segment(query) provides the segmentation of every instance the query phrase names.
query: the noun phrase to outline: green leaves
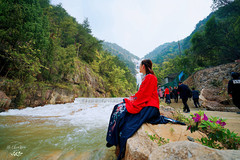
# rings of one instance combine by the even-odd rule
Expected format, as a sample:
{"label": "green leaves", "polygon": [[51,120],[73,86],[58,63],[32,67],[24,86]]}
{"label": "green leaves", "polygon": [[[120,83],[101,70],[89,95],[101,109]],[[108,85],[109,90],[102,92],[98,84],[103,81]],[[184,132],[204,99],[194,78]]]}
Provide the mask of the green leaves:
{"label": "green leaves", "polygon": [[[75,18],[71,17],[61,5],[51,6],[48,0],[23,0],[19,1],[11,0],[2,0],[0,3],[0,64],[2,64],[0,70],[0,76],[3,76],[14,79],[19,79],[26,82],[41,81],[47,81],[51,83],[55,83],[72,82],[75,73],[81,73],[78,78],[84,81],[91,75],[82,68],[83,72],[77,72],[81,63],[88,67],[92,66],[95,73],[90,69],[94,76],[100,79],[103,84],[99,84],[101,90],[105,89],[109,96],[128,96],[136,90],[136,80],[124,63],[120,61],[117,57],[113,57],[102,49],[101,41],[91,35],[90,25],[88,19],[84,20],[83,24],[78,23]],[[86,92],[91,90],[89,86],[86,87],[84,82],[80,88],[85,88]],[[94,93],[89,93],[90,95]]]}
{"label": "green leaves", "polygon": [[[240,138],[236,133],[228,131],[230,130],[223,127],[226,125],[226,119],[218,118],[220,117],[215,117],[207,118],[203,111],[200,111],[194,114],[189,115],[191,116],[191,119],[187,119],[189,126],[186,128],[192,132],[194,132],[198,130],[206,134],[207,136],[208,137],[203,137],[200,139],[197,140],[202,143],[204,145],[208,146],[212,148],[223,149],[223,148],[232,149],[238,149],[238,145],[240,144]],[[200,120],[199,119],[196,123],[196,118],[200,116],[200,117],[204,116],[205,117]]]}
{"label": "green leaves", "polygon": [[159,146],[169,143],[169,139],[166,139],[162,137],[158,137],[156,134],[152,135],[149,135],[147,131],[145,131],[150,139],[150,140],[155,141],[158,145]]}
{"label": "green leaves", "polygon": [[203,31],[197,31],[193,36],[191,40],[192,45],[191,49],[193,53],[197,58],[197,62],[198,66],[203,67],[213,66],[234,61],[235,60],[240,58],[239,51],[240,40],[239,31],[239,9],[240,5],[239,1],[217,0],[213,3],[216,5],[224,6],[215,12],[207,22]]}

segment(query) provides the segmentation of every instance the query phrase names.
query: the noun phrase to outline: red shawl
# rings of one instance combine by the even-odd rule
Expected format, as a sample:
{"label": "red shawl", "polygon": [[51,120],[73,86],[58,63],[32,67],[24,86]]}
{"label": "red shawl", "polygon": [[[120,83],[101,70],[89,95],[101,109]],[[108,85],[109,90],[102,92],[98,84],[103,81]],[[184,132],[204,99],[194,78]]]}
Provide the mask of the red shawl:
{"label": "red shawl", "polygon": [[126,108],[129,113],[135,114],[140,112],[143,107],[151,106],[159,109],[159,99],[157,93],[157,77],[151,74],[147,74],[149,75],[146,75],[142,82],[138,91],[136,94],[128,98],[129,99],[125,98],[124,100],[126,104]]}

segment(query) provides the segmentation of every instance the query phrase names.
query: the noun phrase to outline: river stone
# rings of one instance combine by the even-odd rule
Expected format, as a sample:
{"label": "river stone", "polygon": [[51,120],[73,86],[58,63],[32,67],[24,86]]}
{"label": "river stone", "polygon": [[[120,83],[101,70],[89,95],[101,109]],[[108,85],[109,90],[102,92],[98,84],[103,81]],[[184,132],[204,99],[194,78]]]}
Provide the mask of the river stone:
{"label": "river stone", "polygon": [[177,115],[177,113],[173,107],[160,105],[159,110],[161,115],[163,115],[169,118],[173,118],[174,120],[174,115]]}
{"label": "river stone", "polygon": [[236,112],[240,110],[235,106],[233,105],[230,105],[230,103],[229,99],[225,98],[222,96],[218,96],[218,93],[221,92],[217,89],[204,89],[206,88],[202,89],[200,94],[199,98],[201,102],[201,106],[207,109],[207,110],[216,111],[229,111]]}
{"label": "river stone", "polygon": [[2,91],[0,91],[0,112],[2,112],[6,110],[4,109],[8,109],[10,105],[11,101],[11,99]]}
{"label": "river stone", "polygon": [[187,126],[185,126],[174,124],[168,123],[170,124],[160,124],[156,125],[148,124],[143,124],[140,128],[132,137],[128,139],[126,146],[125,159],[128,160],[135,160],[148,159],[149,155],[151,155],[153,151],[158,149],[159,147],[157,143],[157,141],[152,141],[148,135],[153,135],[155,134],[157,138],[161,137],[166,139],[165,140],[169,139],[169,142],[181,141],[185,141],[188,140],[188,136],[195,139],[200,138],[205,135],[198,132],[191,133],[188,129],[187,131]]}
{"label": "river stone", "polygon": [[74,101],[75,97],[74,98],[74,93],[66,89],[64,89],[56,88],[52,90],[51,94],[47,94],[49,95],[47,102],[49,104],[57,104],[70,103]]}
{"label": "river stone", "polygon": [[190,160],[188,159],[197,160],[201,160],[205,159],[212,160],[235,160],[240,159],[240,151],[238,150],[219,150],[210,148],[206,146],[204,146],[200,144],[188,141],[178,141],[180,142],[169,143],[161,146],[154,150],[149,156],[148,160]]}

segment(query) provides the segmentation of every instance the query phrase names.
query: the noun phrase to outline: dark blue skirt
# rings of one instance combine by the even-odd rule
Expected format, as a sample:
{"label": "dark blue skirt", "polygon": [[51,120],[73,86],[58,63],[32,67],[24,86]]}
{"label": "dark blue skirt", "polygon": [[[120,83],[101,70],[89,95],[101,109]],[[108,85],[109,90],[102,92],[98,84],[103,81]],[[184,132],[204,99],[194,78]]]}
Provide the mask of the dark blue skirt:
{"label": "dark blue skirt", "polygon": [[127,139],[131,137],[141,126],[143,123],[160,124],[165,124],[169,122],[185,125],[184,123],[165,117],[160,115],[159,109],[158,108],[149,106],[150,107],[144,107],[140,112],[136,114],[132,114],[128,112],[125,106],[125,103],[122,103],[115,105],[111,115],[107,133],[107,135],[106,139],[108,143],[115,146],[119,145],[120,149],[120,154],[119,152],[118,158],[119,160],[123,158],[124,157]]}

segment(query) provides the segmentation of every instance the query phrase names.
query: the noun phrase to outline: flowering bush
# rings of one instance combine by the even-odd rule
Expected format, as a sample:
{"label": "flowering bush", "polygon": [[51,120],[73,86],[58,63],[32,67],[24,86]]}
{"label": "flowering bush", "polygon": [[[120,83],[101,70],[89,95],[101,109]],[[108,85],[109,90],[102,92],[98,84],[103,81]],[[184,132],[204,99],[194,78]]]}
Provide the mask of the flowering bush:
{"label": "flowering bush", "polygon": [[212,148],[223,149],[223,148],[232,149],[238,149],[238,148],[240,144],[240,137],[236,135],[238,134],[233,132],[232,131],[231,133],[229,129],[223,128],[226,124],[226,119],[224,119],[216,117],[212,117],[210,118],[205,115],[203,111],[200,111],[194,114],[190,114],[191,118],[187,118],[186,120],[188,125],[187,129],[191,131],[191,132],[200,131],[206,134],[207,137],[203,137],[200,139],[196,139],[204,145],[208,146]]}

